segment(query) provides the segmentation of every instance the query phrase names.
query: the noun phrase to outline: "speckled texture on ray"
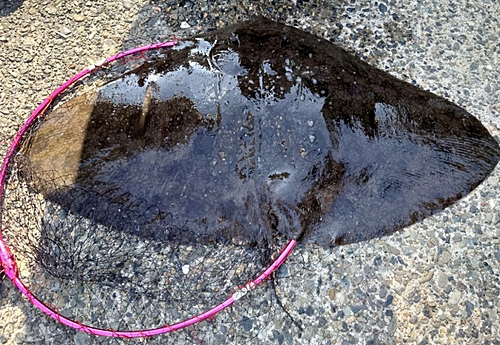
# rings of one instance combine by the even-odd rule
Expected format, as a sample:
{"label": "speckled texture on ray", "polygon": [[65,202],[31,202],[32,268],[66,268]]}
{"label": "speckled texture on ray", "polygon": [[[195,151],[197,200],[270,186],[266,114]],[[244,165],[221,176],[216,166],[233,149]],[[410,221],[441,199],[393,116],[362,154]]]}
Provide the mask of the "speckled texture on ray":
{"label": "speckled texture on ray", "polygon": [[[477,119],[455,105],[368,65],[331,43],[308,33],[261,17],[218,30],[200,37],[187,38],[157,61],[145,64],[118,79],[58,105],[23,146],[22,153],[31,181],[45,197],[74,212],[120,230],[163,241],[176,239],[194,243],[231,241],[266,247],[276,233],[325,246],[358,242],[389,234],[441,210],[465,195],[482,181],[497,164],[500,154],[499,145]],[[74,188],[87,190],[89,194],[79,199],[71,193]],[[159,211],[144,216],[151,207]]]}

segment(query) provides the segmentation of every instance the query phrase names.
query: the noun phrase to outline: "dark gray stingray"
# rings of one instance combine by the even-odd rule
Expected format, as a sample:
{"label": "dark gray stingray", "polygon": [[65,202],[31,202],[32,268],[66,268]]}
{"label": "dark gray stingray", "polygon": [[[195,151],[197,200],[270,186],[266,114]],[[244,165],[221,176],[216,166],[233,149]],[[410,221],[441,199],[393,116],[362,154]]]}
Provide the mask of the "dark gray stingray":
{"label": "dark gray stingray", "polygon": [[77,96],[55,108],[23,148],[31,181],[46,198],[97,222],[158,240],[178,240],[184,242],[226,242],[256,245],[269,242],[275,234],[326,245],[345,244],[389,234],[441,210],[470,192],[492,171],[500,157],[499,145],[477,119],[458,106],[366,64],[332,43],[297,29],[260,18],[205,35],[183,40],[160,60],[148,63],[94,91]]}

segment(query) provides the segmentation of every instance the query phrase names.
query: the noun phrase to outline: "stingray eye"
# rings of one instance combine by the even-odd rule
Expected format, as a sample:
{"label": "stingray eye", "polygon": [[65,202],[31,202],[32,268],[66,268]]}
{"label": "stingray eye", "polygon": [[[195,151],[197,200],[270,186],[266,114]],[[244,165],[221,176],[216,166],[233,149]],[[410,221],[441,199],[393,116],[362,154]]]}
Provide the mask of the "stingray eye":
{"label": "stingray eye", "polygon": [[236,45],[239,47],[240,46],[240,42],[237,34],[233,33],[229,40],[231,44]]}
{"label": "stingray eye", "polygon": [[282,48],[287,46],[291,43],[290,40],[286,34],[284,34],[282,38],[281,45]]}

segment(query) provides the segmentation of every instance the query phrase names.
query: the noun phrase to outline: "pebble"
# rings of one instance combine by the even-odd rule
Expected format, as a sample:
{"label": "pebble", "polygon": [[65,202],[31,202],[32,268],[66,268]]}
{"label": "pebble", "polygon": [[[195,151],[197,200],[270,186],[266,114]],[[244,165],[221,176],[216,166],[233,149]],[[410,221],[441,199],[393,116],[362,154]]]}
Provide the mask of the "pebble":
{"label": "pebble", "polygon": [[393,297],[392,295],[388,295],[384,305],[386,306],[384,307],[389,307],[392,303],[394,298]]}
{"label": "pebble", "polygon": [[55,15],[57,13],[57,9],[53,6],[51,5],[49,5],[45,7],[45,11],[50,15]]}
{"label": "pebble", "polygon": [[340,285],[341,288],[346,290],[349,289],[351,284],[350,283],[349,279],[347,277],[343,277],[341,280]]}
{"label": "pebble", "polygon": [[64,26],[63,26],[58,33],[64,38],[66,38],[71,34],[71,30],[68,28]]}
{"label": "pebble", "polygon": [[90,335],[84,332],[76,332],[74,336],[74,344],[77,345],[86,345],[91,344],[91,340]]}
{"label": "pebble", "polygon": [[171,314],[174,319],[179,319],[180,315],[178,309],[179,308],[174,308],[171,310]]}
{"label": "pebble", "polygon": [[85,20],[85,16],[78,14],[77,14],[73,16],[73,20],[76,22],[83,22]]}
{"label": "pebble", "polygon": [[244,315],[241,321],[240,320],[240,325],[243,327],[246,332],[249,332],[253,327],[253,320],[245,316]]}
{"label": "pebble", "polygon": [[355,305],[357,306],[353,306],[351,309],[354,314],[358,314],[360,312],[364,310],[365,310],[369,309],[364,305]]}
{"label": "pebble", "polygon": [[457,243],[462,241],[463,239],[462,235],[459,233],[455,233],[453,236],[453,242]]}
{"label": "pebble", "polygon": [[429,281],[433,278],[434,274],[434,271],[430,271],[420,279],[419,282],[423,284],[424,283],[428,282]]}
{"label": "pebble", "polygon": [[461,292],[456,290],[452,292],[449,299],[449,303],[452,304],[458,304],[462,296]]}
{"label": "pebble", "polygon": [[346,306],[343,311],[344,311],[345,318],[346,316],[347,318],[353,315],[353,313],[352,309],[348,306]]}
{"label": "pebble", "polygon": [[452,259],[452,255],[448,250],[444,250],[439,257],[438,262],[442,265],[446,265]]}
{"label": "pebble", "polygon": [[465,303],[466,312],[468,317],[470,317],[472,315],[474,308],[474,304],[473,304],[469,301],[467,300]]}
{"label": "pebble", "polygon": [[400,255],[401,253],[401,251],[397,248],[389,244],[386,245],[386,246],[389,251],[390,252],[395,255]]}
{"label": "pebble", "polygon": [[488,213],[486,213],[485,217],[486,223],[491,224],[493,220],[494,214],[490,212]]}
{"label": "pebble", "polygon": [[284,262],[278,269],[276,273],[276,277],[279,279],[289,278],[291,275],[289,271],[288,266]]}
{"label": "pebble", "polygon": [[336,295],[336,294],[334,289],[330,289],[328,295],[328,296],[330,300],[334,300]]}
{"label": "pebble", "polygon": [[122,4],[124,9],[126,10],[130,10],[133,6],[133,2],[129,1],[123,1]]}
{"label": "pebble", "polygon": [[351,315],[347,317],[346,322],[347,324],[351,324],[355,322],[356,321],[356,317],[353,315]]}
{"label": "pebble", "polygon": [[445,273],[441,272],[439,272],[437,276],[436,283],[440,288],[444,288],[448,283],[448,277]]}
{"label": "pebble", "polygon": [[342,292],[337,292],[335,296],[335,300],[341,305],[345,304],[347,301],[348,300],[346,294]]}
{"label": "pebble", "polygon": [[428,345],[429,341],[428,342],[428,337],[424,337],[418,344],[419,345]]}

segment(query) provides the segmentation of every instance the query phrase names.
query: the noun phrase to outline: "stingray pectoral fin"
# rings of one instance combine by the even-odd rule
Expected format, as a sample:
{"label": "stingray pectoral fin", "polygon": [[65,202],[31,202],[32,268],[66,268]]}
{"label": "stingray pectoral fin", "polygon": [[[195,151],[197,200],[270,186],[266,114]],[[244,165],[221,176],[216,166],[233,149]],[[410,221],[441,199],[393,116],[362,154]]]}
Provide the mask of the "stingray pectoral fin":
{"label": "stingray pectoral fin", "polygon": [[[387,97],[385,102],[366,103],[359,111],[369,115],[375,120],[370,122],[360,113],[352,112],[352,108],[338,107],[334,110],[342,114],[351,109],[351,116],[349,122],[330,112],[329,124],[331,132],[335,136],[337,147],[334,158],[346,166],[342,189],[325,216],[330,221],[323,224],[312,233],[309,240],[323,244],[344,244],[362,241],[390,234],[442,210],[470,192],[489,175],[500,159],[500,146],[478,120],[459,107],[439,97],[400,82],[402,100]],[[375,99],[384,97],[382,92]]]}
{"label": "stingray pectoral fin", "polygon": [[[56,109],[55,114],[45,121],[30,139],[25,141],[21,149],[25,162],[24,172],[33,184],[46,195],[52,193],[55,189],[72,185],[78,177],[82,154],[84,150],[87,131],[97,96],[96,92],[91,92],[71,100],[62,107],[68,110],[62,113]],[[44,176],[39,175],[40,171],[46,172]],[[69,141],[72,145],[66,145]]]}

